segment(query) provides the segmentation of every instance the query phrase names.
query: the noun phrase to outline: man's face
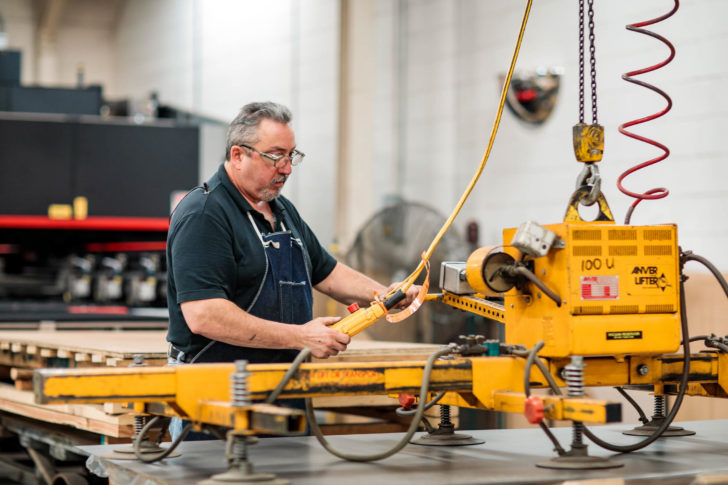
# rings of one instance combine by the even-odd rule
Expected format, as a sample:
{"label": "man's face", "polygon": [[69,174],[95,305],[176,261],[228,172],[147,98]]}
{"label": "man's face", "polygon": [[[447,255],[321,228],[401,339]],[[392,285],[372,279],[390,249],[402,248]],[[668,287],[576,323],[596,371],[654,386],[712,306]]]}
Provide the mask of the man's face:
{"label": "man's face", "polygon": [[[248,150],[242,150],[236,185],[254,202],[264,201],[269,202],[279,196],[285,182],[292,171],[292,164],[288,160],[279,167],[275,168],[272,161],[258,153]],[[294,133],[290,126],[264,118],[258,126],[258,133],[259,141],[251,146],[261,152],[284,156],[289,155],[296,146]]]}

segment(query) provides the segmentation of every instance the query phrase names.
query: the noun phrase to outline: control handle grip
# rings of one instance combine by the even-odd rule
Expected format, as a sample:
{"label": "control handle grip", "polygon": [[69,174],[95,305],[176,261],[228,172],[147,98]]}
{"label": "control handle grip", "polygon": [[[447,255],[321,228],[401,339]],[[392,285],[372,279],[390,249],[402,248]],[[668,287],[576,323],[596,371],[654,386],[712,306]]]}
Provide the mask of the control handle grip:
{"label": "control handle grip", "polygon": [[367,328],[373,324],[385,315],[385,308],[388,310],[392,308],[403,299],[407,296],[402,290],[398,290],[392,296],[380,302],[373,302],[368,308],[361,308],[343,318],[338,322],[331,326],[331,328],[338,330],[352,337]]}

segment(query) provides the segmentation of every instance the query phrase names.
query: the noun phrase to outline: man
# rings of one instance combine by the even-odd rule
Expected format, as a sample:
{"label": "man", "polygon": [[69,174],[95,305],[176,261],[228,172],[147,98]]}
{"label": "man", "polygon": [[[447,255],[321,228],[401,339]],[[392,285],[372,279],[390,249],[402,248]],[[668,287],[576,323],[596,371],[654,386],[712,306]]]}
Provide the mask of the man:
{"label": "man", "polygon": [[[170,359],[179,363],[222,362],[245,359],[252,363],[291,362],[302,348],[310,348],[314,357],[325,358],[345,350],[350,337],[330,327],[339,317],[312,318],[312,287],[345,304],[368,305],[376,293],[382,296],[389,289],[338,261],[325,251],[291,202],[279,194],[295,166],[305,155],[297,149],[289,109],[270,102],[247,104],[228,128],[225,162],[206,184],[191,191],[179,204],[172,215],[167,244]],[[416,296],[419,287],[412,286],[398,308],[406,307]]]}

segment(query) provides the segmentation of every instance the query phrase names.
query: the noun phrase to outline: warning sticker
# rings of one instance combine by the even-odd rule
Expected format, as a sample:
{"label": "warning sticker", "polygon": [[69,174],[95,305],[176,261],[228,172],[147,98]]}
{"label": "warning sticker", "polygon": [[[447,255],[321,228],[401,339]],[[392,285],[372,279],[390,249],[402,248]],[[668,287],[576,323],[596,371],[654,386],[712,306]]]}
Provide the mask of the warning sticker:
{"label": "warning sticker", "polygon": [[616,331],[614,332],[606,332],[606,340],[623,340],[642,339],[642,331]]}
{"label": "warning sticker", "polygon": [[580,291],[582,300],[615,300],[619,298],[618,275],[605,275],[603,276],[580,276]]}

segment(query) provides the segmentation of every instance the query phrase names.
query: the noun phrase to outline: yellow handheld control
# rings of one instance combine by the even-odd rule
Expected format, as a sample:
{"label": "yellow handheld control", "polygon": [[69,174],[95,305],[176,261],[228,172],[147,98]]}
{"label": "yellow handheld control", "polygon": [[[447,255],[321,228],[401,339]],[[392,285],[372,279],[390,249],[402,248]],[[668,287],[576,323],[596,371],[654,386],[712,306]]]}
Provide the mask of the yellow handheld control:
{"label": "yellow handheld control", "polygon": [[392,308],[406,296],[402,290],[398,290],[392,296],[382,301],[375,301],[367,308],[360,308],[330,327],[342,332],[352,337],[372,325],[386,314],[386,311]]}

